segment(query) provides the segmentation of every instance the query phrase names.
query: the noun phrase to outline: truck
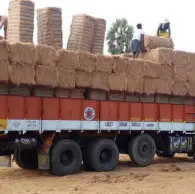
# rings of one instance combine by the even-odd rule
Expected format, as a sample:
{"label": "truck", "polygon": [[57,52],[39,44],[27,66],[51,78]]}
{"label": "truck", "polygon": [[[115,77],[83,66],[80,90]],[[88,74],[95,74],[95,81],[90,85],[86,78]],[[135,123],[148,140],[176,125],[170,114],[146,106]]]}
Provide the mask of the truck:
{"label": "truck", "polygon": [[77,173],[83,164],[88,170],[100,172],[114,170],[119,160],[119,154],[128,154],[132,162],[139,167],[145,167],[151,164],[156,154],[162,157],[173,157],[175,153],[187,153],[189,157],[195,158],[195,107],[194,103],[170,103],[144,102],[141,101],[135,102],[101,100],[77,99],[48,97],[26,96],[18,95],[0,95],[0,156],[6,157],[6,161],[10,161],[12,155],[18,166],[24,169],[41,169],[50,171],[54,176],[63,176]]}

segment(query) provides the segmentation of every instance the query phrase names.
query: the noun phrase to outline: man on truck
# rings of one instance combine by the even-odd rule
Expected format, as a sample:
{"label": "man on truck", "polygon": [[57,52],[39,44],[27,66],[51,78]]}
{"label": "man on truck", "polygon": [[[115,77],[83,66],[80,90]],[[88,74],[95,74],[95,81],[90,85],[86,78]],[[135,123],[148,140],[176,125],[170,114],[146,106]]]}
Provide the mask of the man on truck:
{"label": "man on truck", "polygon": [[170,21],[166,19],[161,23],[160,23],[159,27],[158,25],[157,36],[158,36],[166,38],[170,38],[171,36]]}
{"label": "man on truck", "polygon": [[7,39],[7,32],[8,20],[7,16],[4,16],[0,15],[0,31],[4,26],[4,38]]}
{"label": "man on truck", "polygon": [[138,25],[137,23],[137,28],[134,33],[131,45],[132,46],[132,50],[134,58],[138,58],[139,54],[143,49],[144,41],[144,33],[142,29],[142,25],[140,22]]}

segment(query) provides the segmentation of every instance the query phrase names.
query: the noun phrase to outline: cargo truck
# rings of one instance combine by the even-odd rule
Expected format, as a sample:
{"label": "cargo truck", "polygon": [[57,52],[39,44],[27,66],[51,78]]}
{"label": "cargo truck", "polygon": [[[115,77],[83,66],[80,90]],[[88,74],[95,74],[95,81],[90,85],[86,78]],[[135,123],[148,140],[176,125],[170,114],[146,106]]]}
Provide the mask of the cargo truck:
{"label": "cargo truck", "polygon": [[7,95],[1,95],[0,100],[0,155],[9,159],[13,156],[18,166],[24,169],[43,169],[48,170],[53,174],[57,176],[62,176],[77,173],[83,163],[87,169],[100,172],[114,170],[119,160],[119,153],[128,154],[132,162],[137,166],[144,167],[151,164],[156,154],[163,157],[173,157],[175,153],[187,153],[189,157],[195,157],[195,105],[191,104],[186,104],[134,102],[78,99],[60,98],[53,98],[30,96],[30,97]]}

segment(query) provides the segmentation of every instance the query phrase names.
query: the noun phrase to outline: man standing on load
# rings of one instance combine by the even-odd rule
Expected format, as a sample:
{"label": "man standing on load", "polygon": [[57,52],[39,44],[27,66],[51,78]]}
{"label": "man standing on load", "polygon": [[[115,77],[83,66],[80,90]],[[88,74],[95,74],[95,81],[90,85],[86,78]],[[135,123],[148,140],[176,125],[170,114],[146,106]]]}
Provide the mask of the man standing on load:
{"label": "man standing on load", "polygon": [[0,30],[1,30],[3,26],[4,28],[4,37],[6,40],[7,36],[7,32],[8,20],[7,16],[4,16],[0,15]]}
{"label": "man standing on load", "polygon": [[166,38],[170,38],[171,36],[170,21],[166,19],[161,23],[160,24],[157,31],[157,36],[163,37]]}
{"label": "man standing on load", "polygon": [[132,50],[134,58],[137,58],[138,57],[140,52],[143,50],[144,42],[144,33],[142,29],[142,25],[140,22],[138,25],[137,23],[137,28],[134,33],[131,44],[132,44],[131,47],[132,45]]}

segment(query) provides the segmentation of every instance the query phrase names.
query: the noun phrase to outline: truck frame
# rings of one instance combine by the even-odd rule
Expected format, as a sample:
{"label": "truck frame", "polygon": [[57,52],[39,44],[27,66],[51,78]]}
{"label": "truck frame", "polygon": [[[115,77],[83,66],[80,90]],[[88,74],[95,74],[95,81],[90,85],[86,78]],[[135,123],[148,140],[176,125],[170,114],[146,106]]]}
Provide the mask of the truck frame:
{"label": "truck frame", "polygon": [[195,105],[154,103],[109,101],[57,98],[0,95],[0,156],[6,156],[10,159],[12,154],[19,167],[26,169],[43,169],[48,170],[53,174],[57,176],[62,176],[77,173],[83,163],[87,169],[100,172],[113,170],[116,166],[119,160],[120,153],[129,155],[133,163],[140,167],[147,166],[151,164],[155,155],[166,157],[173,157],[175,153],[187,153],[189,157],[195,157],[195,140],[194,136],[195,132]]}

